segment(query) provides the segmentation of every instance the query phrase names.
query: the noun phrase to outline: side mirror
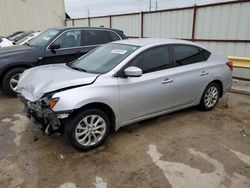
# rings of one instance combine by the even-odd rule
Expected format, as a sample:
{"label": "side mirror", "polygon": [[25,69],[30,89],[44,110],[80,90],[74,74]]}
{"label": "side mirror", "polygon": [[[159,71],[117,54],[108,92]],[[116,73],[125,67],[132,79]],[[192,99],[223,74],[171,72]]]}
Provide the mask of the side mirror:
{"label": "side mirror", "polygon": [[60,45],[58,44],[52,43],[51,45],[50,43],[49,49],[53,50],[61,48],[60,47]]}
{"label": "side mirror", "polygon": [[125,76],[132,77],[140,77],[142,74],[142,69],[139,68],[134,66],[129,66],[131,67],[128,67],[124,70]]}

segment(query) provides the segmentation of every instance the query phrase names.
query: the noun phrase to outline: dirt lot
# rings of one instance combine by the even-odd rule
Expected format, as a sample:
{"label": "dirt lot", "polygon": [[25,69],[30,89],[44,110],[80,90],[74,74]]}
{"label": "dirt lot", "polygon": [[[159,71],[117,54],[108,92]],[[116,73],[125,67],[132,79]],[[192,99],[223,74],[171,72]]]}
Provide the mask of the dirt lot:
{"label": "dirt lot", "polygon": [[62,135],[54,135],[50,137],[43,136],[36,126],[29,122],[22,113],[22,104],[16,99],[9,98],[0,94],[0,141],[1,145],[0,156],[0,187],[51,187],[71,188],[78,187],[96,187],[100,188],[111,187],[171,187],[175,188],[182,187],[192,188],[199,187],[250,187],[250,96],[232,93],[228,93],[220,102],[216,109],[210,112],[201,112],[196,107],[149,120],[123,128],[116,133],[111,134],[105,145],[93,151],[85,153],[78,152],[70,146]]}

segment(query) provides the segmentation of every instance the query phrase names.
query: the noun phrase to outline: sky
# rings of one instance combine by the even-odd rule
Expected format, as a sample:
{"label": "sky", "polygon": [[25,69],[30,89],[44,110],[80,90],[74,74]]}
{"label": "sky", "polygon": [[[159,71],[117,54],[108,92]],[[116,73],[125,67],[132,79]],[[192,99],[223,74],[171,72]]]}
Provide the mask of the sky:
{"label": "sky", "polygon": [[[64,0],[65,2],[65,7],[66,11],[71,17],[72,18],[79,18],[83,17],[92,16],[99,16],[126,13],[145,11],[149,11],[149,2],[150,0]],[[156,10],[156,1],[157,1],[157,10],[164,9],[182,7],[188,6],[204,4],[208,4],[212,3],[221,2],[231,1],[233,0],[151,0],[152,10]]]}

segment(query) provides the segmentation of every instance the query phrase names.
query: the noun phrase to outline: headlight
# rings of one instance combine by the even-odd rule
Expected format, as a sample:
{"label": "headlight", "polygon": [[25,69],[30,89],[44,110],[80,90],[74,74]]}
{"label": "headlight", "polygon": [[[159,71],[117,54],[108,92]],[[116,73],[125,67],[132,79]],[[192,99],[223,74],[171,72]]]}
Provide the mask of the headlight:
{"label": "headlight", "polygon": [[60,98],[58,97],[56,98],[52,98],[50,101],[50,108],[52,109],[56,104],[58,102]]}

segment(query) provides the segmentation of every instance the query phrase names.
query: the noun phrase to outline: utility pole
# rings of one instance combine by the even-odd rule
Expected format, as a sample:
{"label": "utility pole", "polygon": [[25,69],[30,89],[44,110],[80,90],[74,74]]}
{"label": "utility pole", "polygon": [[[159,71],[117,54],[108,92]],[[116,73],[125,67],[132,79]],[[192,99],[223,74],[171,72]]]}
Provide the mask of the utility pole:
{"label": "utility pole", "polygon": [[156,12],[158,8],[157,1],[155,2],[156,10]]}
{"label": "utility pole", "polygon": [[149,0],[149,10],[151,13],[151,0]]}
{"label": "utility pole", "polygon": [[86,13],[88,18],[89,16],[89,12],[90,14],[89,9],[90,8],[86,8]]}

